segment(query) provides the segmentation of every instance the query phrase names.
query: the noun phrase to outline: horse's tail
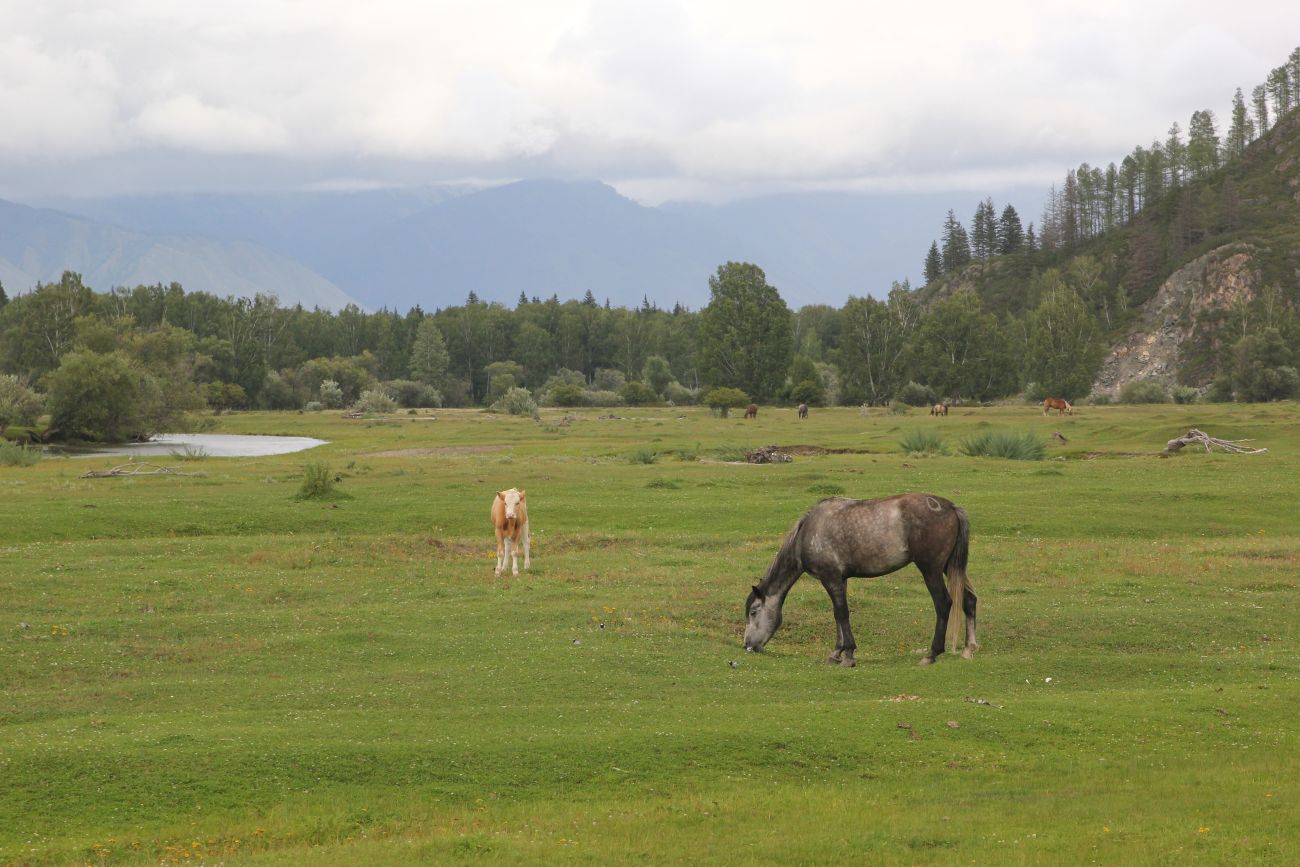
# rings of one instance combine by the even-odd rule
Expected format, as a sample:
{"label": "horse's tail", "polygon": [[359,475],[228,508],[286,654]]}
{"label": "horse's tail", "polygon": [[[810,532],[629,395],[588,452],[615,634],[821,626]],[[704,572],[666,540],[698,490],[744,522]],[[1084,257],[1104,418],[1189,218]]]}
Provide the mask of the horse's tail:
{"label": "horse's tail", "polygon": [[968,579],[966,573],[969,544],[969,519],[962,507],[953,506],[959,523],[956,543],[944,568],[947,576],[949,593],[952,600],[948,618],[946,640],[948,647],[957,647],[959,642],[964,646],[964,641],[961,636],[960,624],[962,619],[965,593],[968,586]]}

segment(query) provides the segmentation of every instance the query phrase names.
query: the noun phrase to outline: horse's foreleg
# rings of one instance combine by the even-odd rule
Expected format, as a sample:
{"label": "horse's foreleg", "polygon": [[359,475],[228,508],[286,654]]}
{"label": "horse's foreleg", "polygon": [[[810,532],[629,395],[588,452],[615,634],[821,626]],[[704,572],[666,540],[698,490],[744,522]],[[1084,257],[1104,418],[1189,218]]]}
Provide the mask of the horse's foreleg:
{"label": "horse's foreleg", "polygon": [[964,660],[973,658],[974,653],[979,647],[976,636],[976,619],[977,597],[968,582],[963,595],[963,610],[966,616],[966,645],[962,653]]}
{"label": "horse's foreleg", "polygon": [[919,665],[931,665],[938,656],[944,652],[948,618],[952,602],[943,578],[943,571],[937,570],[932,574],[923,571],[924,580],[932,598],[936,614],[936,627],[929,652],[920,660]]}
{"label": "horse's foreleg", "polygon": [[828,658],[828,662],[846,667],[854,667],[856,663],[854,658],[856,646],[851,630],[847,603],[846,582],[844,578],[822,579],[823,585],[831,599],[837,630],[837,643],[834,651]]}

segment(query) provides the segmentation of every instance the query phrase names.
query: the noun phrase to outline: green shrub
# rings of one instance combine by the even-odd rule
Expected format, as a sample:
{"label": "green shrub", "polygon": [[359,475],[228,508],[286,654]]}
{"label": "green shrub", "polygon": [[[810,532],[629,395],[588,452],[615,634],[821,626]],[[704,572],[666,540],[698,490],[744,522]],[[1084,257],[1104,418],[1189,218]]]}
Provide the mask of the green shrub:
{"label": "green shrub", "polygon": [[592,406],[599,407],[613,407],[625,405],[620,393],[614,391],[600,390],[591,390],[585,394],[587,403]]}
{"label": "green shrub", "polygon": [[899,441],[900,449],[905,453],[911,455],[936,455],[943,454],[947,451],[942,438],[936,431],[924,429],[916,429],[905,433]]}
{"label": "green shrub", "polygon": [[1042,460],[1046,455],[1046,443],[1032,432],[994,431],[987,431],[962,440],[958,450],[963,455],[974,457],[992,457],[1015,460]]}
{"label": "green shrub", "polygon": [[1234,397],[1231,376],[1227,374],[1221,374],[1213,379],[1206,393],[1206,401],[1214,403],[1223,403],[1232,402]]}
{"label": "green shrub", "polygon": [[911,409],[908,404],[898,400],[890,402],[889,411],[891,415],[898,415],[900,416],[909,414]]}
{"label": "green shrub", "polygon": [[1199,391],[1195,388],[1190,386],[1176,385],[1171,390],[1171,395],[1175,403],[1184,405],[1196,403],[1199,399]]}
{"label": "green shrub", "polygon": [[938,401],[934,391],[929,387],[912,381],[901,387],[895,396],[895,401],[918,407],[923,406],[933,406]]}
{"label": "green shrub", "polygon": [[332,472],[328,462],[308,462],[304,468],[304,478],[299,490],[294,498],[298,500],[327,500],[350,499],[349,495],[336,488],[339,478]]}
{"label": "green shrub", "polygon": [[344,398],[342,390],[338,382],[331,379],[325,379],[320,384],[318,391],[319,402],[325,407],[331,409],[343,408]]}
{"label": "green shrub", "polygon": [[1088,405],[1101,406],[1109,405],[1112,403],[1112,399],[1110,395],[1106,393],[1095,393],[1090,395],[1087,399]]}
{"label": "green shrub", "polygon": [[1042,386],[1036,382],[1029,382],[1025,387],[1023,394],[1023,398],[1026,403],[1035,404],[1041,404],[1044,399],[1048,396]]}
{"label": "green shrub", "polygon": [[656,462],[658,455],[652,450],[644,448],[640,448],[633,451],[629,456],[629,462],[636,464],[652,464]]}
{"label": "green shrub", "polygon": [[701,397],[701,402],[718,412],[721,417],[726,418],[730,409],[747,407],[751,399],[741,390],[730,387],[716,387],[711,389]]}
{"label": "green shrub", "polygon": [[1170,399],[1168,392],[1160,383],[1149,380],[1132,380],[1124,385],[1121,389],[1119,398],[1121,403],[1128,404],[1147,404],[1168,403]]}
{"label": "green shrub", "polygon": [[32,425],[43,411],[43,400],[40,395],[28,387],[14,375],[0,375],[0,433],[11,424],[25,426]]}
{"label": "green shrub", "polygon": [[442,395],[437,389],[422,382],[398,379],[386,382],[382,385],[399,405],[404,408],[427,407],[442,407]]}
{"label": "green shrub", "polygon": [[693,405],[699,401],[699,390],[686,387],[675,381],[673,381],[666,386],[664,392],[664,397],[674,405]]}
{"label": "green shrub", "polygon": [[586,390],[580,385],[569,382],[557,382],[544,390],[544,400],[549,405],[564,407],[579,407],[587,404]]}
{"label": "green shrub", "polygon": [[790,400],[796,403],[806,403],[812,406],[825,406],[825,390],[820,383],[813,380],[805,379],[794,385],[791,389],[789,394]]}
{"label": "green shrub", "polygon": [[531,394],[526,388],[518,387],[511,387],[490,407],[494,412],[517,415],[536,416],[538,409],[538,404]]}
{"label": "green shrub", "polygon": [[42,451],[23,444],[0,442],[0,466],[31,466],[41,461],[43,457]]}
{"label": "green shrub", "polygon": [[621,398],[629,405],[640,406],[658,404],[659,400],[658,394],[648,385],[642,382],[634,381],[625,384],[620,391]]}
{"label": "green shrub", "polygon": [[385,414],[393,412],[397,409],[397,402],[382,388],[375,388],[362,391],[353,407],[354,410],[369,414]]}

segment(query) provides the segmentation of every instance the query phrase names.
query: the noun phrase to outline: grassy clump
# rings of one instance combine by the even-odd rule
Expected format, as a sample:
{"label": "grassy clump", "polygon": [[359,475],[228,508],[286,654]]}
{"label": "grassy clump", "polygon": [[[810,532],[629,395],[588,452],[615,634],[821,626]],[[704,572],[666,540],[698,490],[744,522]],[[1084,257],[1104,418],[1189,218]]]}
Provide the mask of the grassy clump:
{"label": "grassy clump", "polygon": [[837,496],[846,494],[846,489],[840,485],[828,483],[818,483],[810,486],[806,489],[808,493],[821,496]]}
{"label": "grassy clump", "polygon": [[905,433],[899,441],[900,449],[905,453],[913,456],[938,455],[946,453],[946,447],[942,438],[935,430],[917,429]]}
{"label": "grassy clump", "polygon": [[1032,432],[1001,431],[995,430],[976,434],[962,441],[958,449],[962,455],[974,457],[992,457],[1013,460],[1043,460],[1046,455],[1046,443]]}
{"label": "grassy clump", "polygon": [[630,463],[646,465],[655,463],[658,457],[657,453],[652,450],[644,448],[640,448],[633,451],[628,458]]}
{"label": "grassy clump", "polygon": [[350,499],[350,495],[338,489],[337,485],[341,481],[341,477],[333,473],[328,463],[324,462],[308,462],[304,468],[304,475],[301,487],[293,499],[302,500],[331,500]]}
{"label": "grassy clump", "polygon": [[39,449],[34,449],[24,444],[17,444],[5,442],[0,442],[0,466],[32,466],[41,461],[44,456]]}
{"label": "grassy clump", "polygon": [[678,483],[670,479],[656,478],[647,483],[646,487],[654,489],[674,490],[679,489]]}

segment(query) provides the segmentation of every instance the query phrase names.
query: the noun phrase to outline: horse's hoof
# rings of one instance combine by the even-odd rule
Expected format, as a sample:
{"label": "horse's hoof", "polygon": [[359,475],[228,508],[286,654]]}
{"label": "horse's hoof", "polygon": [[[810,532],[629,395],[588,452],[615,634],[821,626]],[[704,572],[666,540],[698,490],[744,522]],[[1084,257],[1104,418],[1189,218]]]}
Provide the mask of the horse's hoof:
{"label": "horse's hoof", "polygon": [[826,661],[828,664],[837,665],[841,663],[841,651],[836,651],[827,657]]}
{"label": "horse's hoof", "polygon": [[975,648],[968,647],[963,650],[961,654],[961,658],[966,660],[970,660],[974,658]]}
{"label": "horse's hoof", "polygon": [[918,663],[918,666],[927,666],[933,664],[935,661],[935,657],[931,655],[928,655],[923,657]]}
{"label": "horse's hoof", "polygon": [[839,662],[840,667],[846,667],[851,668],[857,666],[854,657],[845,655]]}

